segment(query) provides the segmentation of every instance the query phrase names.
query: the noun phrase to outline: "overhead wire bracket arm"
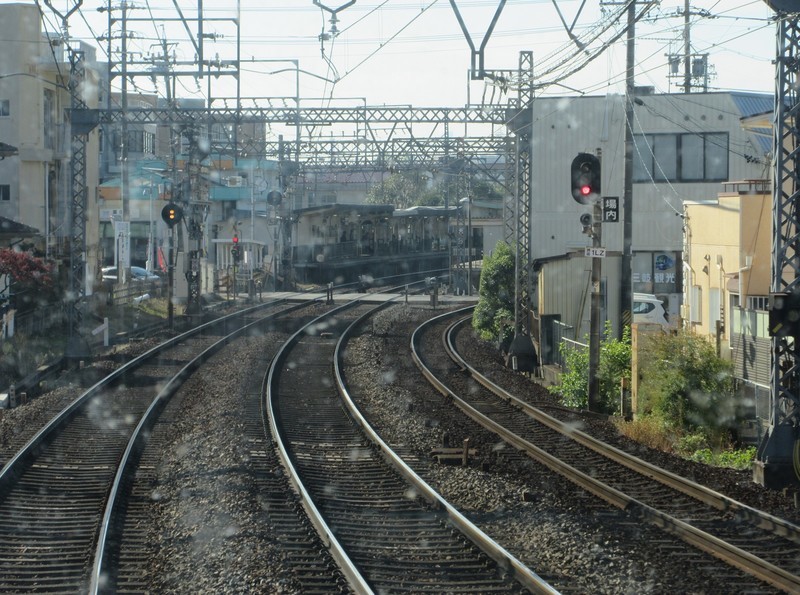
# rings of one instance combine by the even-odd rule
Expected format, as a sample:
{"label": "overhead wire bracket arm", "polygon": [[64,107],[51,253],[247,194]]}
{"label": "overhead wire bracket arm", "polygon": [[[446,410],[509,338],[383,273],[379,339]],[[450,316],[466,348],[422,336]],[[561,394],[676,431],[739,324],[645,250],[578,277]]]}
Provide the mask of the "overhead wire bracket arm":
{"label": "overhead wire bracket arm", "polygon": [[581,50],[585,50],[585,44],[582,43],[573,32],[573,30],[585,6],[586,0],[583,0],[575,15],[572,24],[568,25],[560,9],[556,0],[552,0],[552,2],[564,27],[567,34],[570,38]]}
{"label": "overhead wire bracket arm", "polygon": [[62,32],[66,38],[68,35],[68,23],[69,17],[81,7],[83,3],[83,0],[74,0],[74,5],[64,14],[53,6],[50,0],[43,0],[46,6],[56,15],[62,20]]}
{"label": "overhead wire bracket arm", "polygon": [[198,60],[199,64],[202,64],[204,58],[203,53],[202,35],[198,34],[198,39],[195,38],[181,9],[176,0],[172,0],[174,6],[181,20],[198,56]]}
{"label": "overhead wire bracket arm", "polygon": [[313,4],[330,13],[331,15],[330,21],[331,25],[331,35],[336,36],[338,32],[336,25],[338,21],[337,13],[355,4],[357,0],[351,0],[342,5],[337,8],[331,8],[324,5],[318,0],[313,0]]}
{"label": "overhead wire bracket arm", "polygon": [[470,76],[472,80],[481,80],[485,78],[484,59],[484,54],[485,48],[502,11],[506,3],[506,0],[500,0],[492,20],[484,36],[479,50],[476,50],[469,32],[458,8],[455,0],[449,0],[453,10],[471,51],[471,65]]}

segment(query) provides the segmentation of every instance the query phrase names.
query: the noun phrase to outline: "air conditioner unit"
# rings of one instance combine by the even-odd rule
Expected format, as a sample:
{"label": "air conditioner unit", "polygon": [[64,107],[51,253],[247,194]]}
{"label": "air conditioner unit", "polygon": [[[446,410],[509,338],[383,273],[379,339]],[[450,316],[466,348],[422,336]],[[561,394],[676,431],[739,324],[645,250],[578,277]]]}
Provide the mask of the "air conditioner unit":
{"label": "air conditioner unit", "polygon": [[241,187],[244,180],[242,176],[229,176],[227,179],[227,187]]}

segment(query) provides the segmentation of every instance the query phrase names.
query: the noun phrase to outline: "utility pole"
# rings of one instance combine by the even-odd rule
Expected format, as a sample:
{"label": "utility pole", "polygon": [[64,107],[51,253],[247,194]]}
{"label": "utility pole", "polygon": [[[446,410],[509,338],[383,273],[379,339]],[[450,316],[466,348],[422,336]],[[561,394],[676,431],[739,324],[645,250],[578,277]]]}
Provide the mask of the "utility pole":
{"label": "utility pole", "polygon": [[128,0],[122,0],[121,5],[122,16],[121,23],[121,108],[123,116],[121,126],[121,176],[120,199],[122,204],[123,242],[125,249],[121,255],[123,257],[118,264],[118,282],[125,284],[130,276],[130,202],[126,196],[130,188],[128,164],[128,126],[127,122],[128,100],[128,85],[127,66],[128,58],[127,41],[128,37],[127,24]]}
{"label": "utility pole", "polygon": [[677,86],[682,89],[683,94],[689,94],[696,88],[706,92],[708,88],[709,81],[712,75],[712,68],[708,63],[708,54],[700,54],[692,53],[691,40],[691,16],[697,16],[706,18],[711,17],[711,13],[704,9],[691,8],[689,0],[684,0],[684,8],[676,12],[676,16],[683,16],[682,50],[668,54],[668,59],[670,71],[668,76],[670,80],[677,79],[681,81]]}
{"label": "utility pole", "polygon": [[690,0],[685,0],[683,17],[684,15],[684,82],[683,87],[685,95],[691,93],[692,79],[691,51],[690,34],[691,27],[690,22]]}
{"label": "utility pole", "polygon": [[634,70],[635,64],[635,40],[636,2],[631,2],[627,8],[626,65],[625,125],[624,148],[624,183],[622,203],[623,219],[623,248],[621,261],[620,304],[620,325],[619,334],[621,338],[625,326],[630,326],[632,322],[633,291],[632,284],[632,197],[633,175],[633,125],[634,115],[633,111],[635,90]]}
{"label": "utility pole", "polygon": [[[588,407],[589,411],[598,411],[600,387],[599,369],[601,330],[601,294],[600,290],[602,269],[602,259],[595,253],[591,260],[591,281],[589,362]],[[598,249],[602,247],[602,207],[600,201],[595,201],[593,205],[591,236],[593,248]]]}

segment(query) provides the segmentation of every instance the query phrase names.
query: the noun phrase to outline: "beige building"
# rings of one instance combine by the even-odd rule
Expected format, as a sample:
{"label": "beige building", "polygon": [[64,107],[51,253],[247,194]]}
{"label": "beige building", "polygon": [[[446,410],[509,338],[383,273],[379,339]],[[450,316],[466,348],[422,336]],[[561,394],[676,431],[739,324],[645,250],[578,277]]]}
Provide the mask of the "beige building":
{"label": "beige building", "polygon": [[[713,203],[686,203],[685,208],[685,294],[682,314],[686,327],[718,342],[720,356],[733,360],[735,377],[740,380],[745,390],[753,396],[768,395],[770,371],[770,340],[767,327],[772,245],[772,194],[769,180],[749,180],[723,184],[723,191]],[[760,410],[755,398],[757,414],[766,415],[766,402]]]}
{"label": "beige building", "polygon": [[756,306],[756,310],[765,309],[764,299],[769,293],[771,234],[771,198],[767,180],[724,183],[725,192],[720,193],[715,203],[686,203],[685,208],[686,266],[685,277],[689,294],[684,296],[683,319],[694,332],[712,337],[719,335],[725,344],[729,341],[731,328],[725,322],[731,320],[732,308]]}
{"label": "beige building", "polygon": [[[18,154],[0,161],[0,215],[38,230],[37,243],[46,255],[57,260],[68,256],[72,231],[67,223],[72,194],[70,158],[71,133],[66,114],[71,105],[71,97],[68,89],[70,70],[69,55],[62,41],[43,34],[39,8],[34,4],[19,4],[0,5],[0,38],[3,48],[0,55],[0,141],[18,147]],[[87,272],[94,271],[97,256],[98,224],[95,193],[98,177],[98,132],[93,130],[88,137],[86,170],[88,187],[86,211]],[[97,107],[100,87],[99,70],[94,68],[95,50],[81,42],[86,69],[86,77],[81,89],[83,101],[90,107]],[[87,275],[87,284],[91,284],[91,275]]]}

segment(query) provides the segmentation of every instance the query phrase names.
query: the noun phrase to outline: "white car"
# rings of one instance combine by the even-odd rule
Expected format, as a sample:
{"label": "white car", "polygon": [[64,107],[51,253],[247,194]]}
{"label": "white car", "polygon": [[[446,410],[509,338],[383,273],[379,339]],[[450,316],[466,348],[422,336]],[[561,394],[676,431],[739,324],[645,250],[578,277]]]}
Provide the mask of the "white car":
{"label": "white car", "polygon": [[671,327],[662,300],[653,294],[637,293],[633,293],[633,322],[638,323],[651,323],[658,324],[665,328]]}
{"label": "white car", "polygon": [[[131,280],[136,281],[152,282],[157,281],[161,278],[152,272],[137,266],[133,266],[130,268],[131,274]],[[101,269],[102,275],[102,279],[105,281],[117,281],[118,277],[117,267],[104,267]]]}

